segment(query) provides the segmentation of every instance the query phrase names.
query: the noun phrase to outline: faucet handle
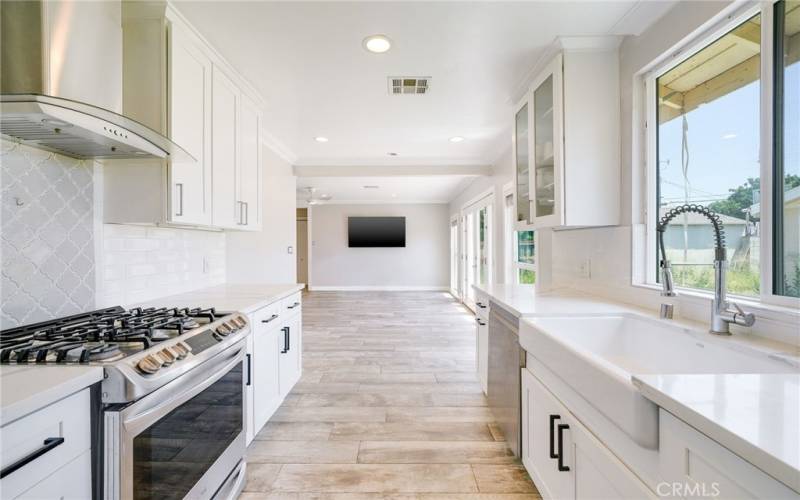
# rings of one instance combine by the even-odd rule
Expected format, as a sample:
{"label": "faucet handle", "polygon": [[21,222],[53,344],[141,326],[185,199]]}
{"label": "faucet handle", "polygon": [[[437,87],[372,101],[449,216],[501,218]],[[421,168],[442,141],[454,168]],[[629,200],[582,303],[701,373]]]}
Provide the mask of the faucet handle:
{"label": "faucet handle", "polygon": [[733,316],[733,322],[736,324],[748,327],[751,327],[755,323],[756,319],[754,313],[745,313],[740,306],[736,303],[731,303],[737,311]]}

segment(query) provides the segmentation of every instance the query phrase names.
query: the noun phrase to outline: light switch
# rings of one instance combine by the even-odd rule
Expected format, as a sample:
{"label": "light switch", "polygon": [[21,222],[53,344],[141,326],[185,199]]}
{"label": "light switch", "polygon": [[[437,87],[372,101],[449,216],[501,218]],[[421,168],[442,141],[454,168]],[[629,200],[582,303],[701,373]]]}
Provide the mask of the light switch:
{"label": "light switch", "polygon": [[287,251],[288,254],[293,254],[293,246],[288,246]]}

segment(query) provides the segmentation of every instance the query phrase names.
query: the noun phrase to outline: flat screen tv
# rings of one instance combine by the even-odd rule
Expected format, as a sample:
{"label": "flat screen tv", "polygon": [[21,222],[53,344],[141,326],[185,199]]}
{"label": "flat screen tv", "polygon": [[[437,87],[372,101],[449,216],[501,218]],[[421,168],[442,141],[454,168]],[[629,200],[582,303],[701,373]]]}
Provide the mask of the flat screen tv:
{"label": "flat screen tv", "polygon": [[405,247],[405,217],[348,217],[348,246],[352,248],[365,247]]}

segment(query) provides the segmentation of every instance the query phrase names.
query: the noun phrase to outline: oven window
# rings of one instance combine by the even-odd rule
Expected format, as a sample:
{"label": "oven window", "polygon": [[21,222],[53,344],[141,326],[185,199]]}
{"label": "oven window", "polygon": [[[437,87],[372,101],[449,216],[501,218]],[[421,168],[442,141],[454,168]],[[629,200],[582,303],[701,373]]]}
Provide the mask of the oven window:
{"label": "oven window", "polygon": [[134,499],[182,499],[241,432],[243,427],[243,408],[242,363],[199,394],[171,412],[134,438]]}

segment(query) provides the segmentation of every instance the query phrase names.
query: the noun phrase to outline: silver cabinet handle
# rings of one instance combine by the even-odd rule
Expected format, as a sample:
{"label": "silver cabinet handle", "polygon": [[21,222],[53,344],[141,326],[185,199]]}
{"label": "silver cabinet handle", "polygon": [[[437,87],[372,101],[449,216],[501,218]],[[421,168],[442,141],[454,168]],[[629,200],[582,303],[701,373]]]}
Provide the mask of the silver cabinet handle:
{"label": "silver cabinet handle", "polygon": [[244,208],[245,208],[245,212],[244,225],[249,225],[249,202],[243,202]]}
{"label": "silver cabinet handle", "polygon": [[174,216],[183,216],[183,193],[184,195],[183,188],[183,183],[176,183],[175,186],[177,191],[178,197],[178,209]]}
{"label": "silver cabinet handle", "polygon": [[238,201],[236,202],[239,208],[239,217],[237,223],[237,225],[243,225],[243,216],[244,202]]}

